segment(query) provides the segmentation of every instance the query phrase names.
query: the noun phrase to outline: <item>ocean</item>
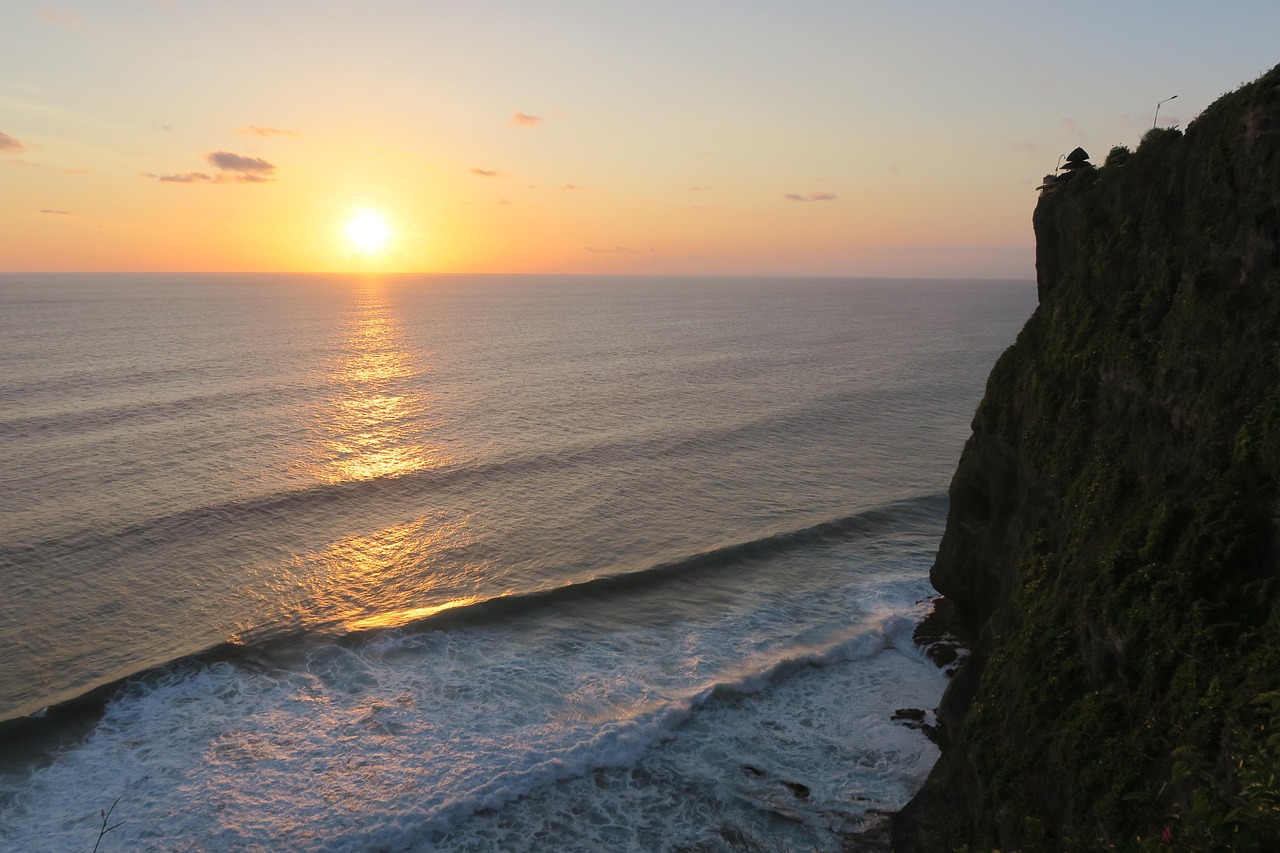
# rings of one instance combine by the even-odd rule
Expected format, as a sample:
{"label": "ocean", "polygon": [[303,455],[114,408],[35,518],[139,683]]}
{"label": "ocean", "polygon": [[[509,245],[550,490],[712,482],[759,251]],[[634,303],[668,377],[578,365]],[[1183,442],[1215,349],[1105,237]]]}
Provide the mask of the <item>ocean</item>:
{"label": "ocean", "polygon": [[671,277],[0,274],[0,848],[20,851],[131,850],[487,851],[828,849],[907,802],[938,755],[925,734],[891,718],[896,708],[934,708],[947,677],[911,639],[933,593],[926,577],[946,518],[946,490],[991,366],[1035,306],[1033,282]]}

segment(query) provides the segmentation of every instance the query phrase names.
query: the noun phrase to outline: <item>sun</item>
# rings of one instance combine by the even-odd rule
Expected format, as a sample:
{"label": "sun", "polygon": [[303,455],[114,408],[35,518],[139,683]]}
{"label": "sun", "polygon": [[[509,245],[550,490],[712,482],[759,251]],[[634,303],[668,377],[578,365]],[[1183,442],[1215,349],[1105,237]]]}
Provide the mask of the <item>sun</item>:
{"label": "sun", "polygon": [[366,255],[376,255],[384,252],[393,236],[393,232],[386,218],[379,212],[368,209],[362,209],[354,212],[344,228],[344,233],[350,247],[358,253]]}

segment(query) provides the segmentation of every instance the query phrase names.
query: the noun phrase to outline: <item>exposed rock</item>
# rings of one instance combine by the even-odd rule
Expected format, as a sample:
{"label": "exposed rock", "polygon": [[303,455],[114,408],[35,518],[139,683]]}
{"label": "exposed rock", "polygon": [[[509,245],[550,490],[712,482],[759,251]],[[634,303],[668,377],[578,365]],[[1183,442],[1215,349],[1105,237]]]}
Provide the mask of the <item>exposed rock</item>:
{"label": "exposed rock", "polygon": [[795,797],[799,799],[807,799],[811,794],[811,789],[807,786],[801,783],[786,781],[782,781],[781,784],[790,790]]}
{"label": "exposed rock", "polygon": [[915,643],[925,648],[927,654],[936,665],[944,668],[963,660],[976,637],[965,627],[955,603],[943,596],[933,599],[930,611],[914,631],[913,639]]}

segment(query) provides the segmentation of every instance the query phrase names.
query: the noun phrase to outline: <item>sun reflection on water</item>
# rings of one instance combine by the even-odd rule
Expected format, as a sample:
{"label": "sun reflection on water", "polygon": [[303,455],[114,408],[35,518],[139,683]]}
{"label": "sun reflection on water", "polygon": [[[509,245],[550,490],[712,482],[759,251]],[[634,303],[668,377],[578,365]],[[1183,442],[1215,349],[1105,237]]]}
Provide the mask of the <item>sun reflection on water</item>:
{"label": "sun reflection on water", "polygon": [[337,392],[321,425],[324,455],[320,477],[332,483],[399,476],[437,466],[446,461],[438,446],[428,443],[433,411],[419,379],[429,370],[410,354],[403,332],[382,289],[370,284],[361,295],[350,322],[341,359],[331,371],[331,381]]}
{"label": "sun reflection on water", "polygon": [[[447,506],[412,505],[416,491],[410,483],[403,500],[393,504],[359,499],[349,505],[351,515],[337,516],[329,544],[300,551],[283,561],[263,566],[265,597],[284,623],[344,632],[403,625],[476,600],[472,565],[457,556],[472,544],[467,515]],[[303,464],[311,478],[333,484],[400,478],[444,465],[451,461],[434,436],[436,424],[427,381],[430,371],[426,355],[407,337],[387,288],[369,281],[359,293],[346,325],[339,354],[327,368],[331,397],[315,412],[313,456]]]}
{"label": "sun reflection on water", "polygon": [[330,545],[325,551],[307,556],[311,567],[309,607],[338,623],[344,632],[405,625],[450,608],[474,602],[466,572],[445,568],[438,559],[451,548],[465,547],[470,541],[465,521],[446,522],[436,518],[426,518],[388,527],[367,535],[347,537]]}

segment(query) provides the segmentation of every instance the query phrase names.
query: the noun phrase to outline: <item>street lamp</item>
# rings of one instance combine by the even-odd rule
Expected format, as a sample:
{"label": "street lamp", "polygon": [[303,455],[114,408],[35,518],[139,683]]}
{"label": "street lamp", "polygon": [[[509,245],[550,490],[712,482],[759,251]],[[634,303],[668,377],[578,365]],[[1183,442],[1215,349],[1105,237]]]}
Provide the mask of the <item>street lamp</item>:
{"label": "street lamp", "polygon": [[1155,113],[1155,118],[1153,118],[1153,124],[1152,129],[1155,129],[1158,118],[1158,114],[1160,106],[1164,103],[1170,100],[1176,99],[1178,95],[1174,95],[1158,102]]}

